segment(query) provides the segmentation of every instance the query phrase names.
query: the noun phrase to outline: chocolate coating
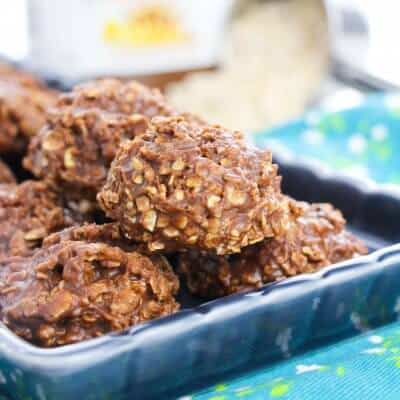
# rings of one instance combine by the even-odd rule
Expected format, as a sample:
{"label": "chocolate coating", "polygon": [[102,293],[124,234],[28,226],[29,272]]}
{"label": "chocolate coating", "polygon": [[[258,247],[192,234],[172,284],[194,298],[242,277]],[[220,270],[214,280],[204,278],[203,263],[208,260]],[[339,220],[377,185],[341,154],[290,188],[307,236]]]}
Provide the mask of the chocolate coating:
{"label": "chocolate coating", "polygon": [[119,247],[125,251],[135,251],[142,252],[146,248],[141,244],[135,243],[126,239],[121,232],[119,224],[115,223],[95,224],[97,223],[85,223],[80,225],[75,225],[61,230],[51,234],[44,239],[42,245],[43,247],[47,247],[67,241],[83,241],[91,243],[99,242]]}
{"label": "chocolate coating", "polygon": [[277,175],[277,167],[272,162],[271,153],[248,147],[240,133],[226,130],[220,127],[195,124],[180,117],[158,117],[153,119],[146,133],[123,145],[116,157],[109,172],[107,183],[97,198],[102,208],[111,219],[118,221],[127,237],[147,243],[150,251],[184,250],[191,247],[221,254],[239,252],[241,248],[281,233],[287,228],[287,203],[280,192],[280,179]]}
{"label": "chocolate coating", "polygon": [[194,294],[209,298],[217,297],[258,288],[267,283],[304,273],[314,272],[325,266],[368,253],[365,245],[351,234],[345,230],[345,221],[341,213],[328,204],[312,204],[290,201],[290,206],[292,219],[290,229],[282,236],[270,239],[246,248],[239,254],[226,257],[217,257],[192,251],[179,255],[179,270],[185,276],[189,288]]}

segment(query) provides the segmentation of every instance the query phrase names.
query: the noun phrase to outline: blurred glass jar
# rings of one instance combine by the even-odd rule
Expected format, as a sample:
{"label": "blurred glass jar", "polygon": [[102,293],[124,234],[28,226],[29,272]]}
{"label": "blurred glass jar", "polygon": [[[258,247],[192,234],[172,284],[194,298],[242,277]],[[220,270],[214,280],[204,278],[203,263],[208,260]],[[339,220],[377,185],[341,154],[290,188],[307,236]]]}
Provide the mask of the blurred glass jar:
{"label": "blurred glass jar", "polygon": [[58,2],[51,0],[28,0],[29,28],[31,47],[28,63],[30,68],[49,78],[61,80],[65,83],[70,84],[80,80],[101,76],[142,76],[207,68],[217,63],[225,25],[230,13],[233,0],[120,0],[73,0]]}

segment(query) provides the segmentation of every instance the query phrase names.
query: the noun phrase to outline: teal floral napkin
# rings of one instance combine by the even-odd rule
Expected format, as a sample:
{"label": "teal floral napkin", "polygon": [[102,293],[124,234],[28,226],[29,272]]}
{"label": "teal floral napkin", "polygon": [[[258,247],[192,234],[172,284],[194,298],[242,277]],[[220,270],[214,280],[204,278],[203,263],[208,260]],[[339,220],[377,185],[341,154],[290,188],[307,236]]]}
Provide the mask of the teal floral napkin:
{"label": "teal floral napkin", "polygon": [[257,133],[251,136],[256,145],[263,147],[267,146],[282,152],[288,152],[299,158],[303,158],[321,160],[336,170],[343,171],[354,176],[366,177],[380,183],[391,183],[400,184],[400,94],[392,94],[384,96],[373,96],[357,107],[333,113],[320,111],[309,112],[304,118],[266,132]]}
{"label": "teal floral napkin", "polygon": [[286,361],[259,371],[255,371],[230,382],[222,382],[210,388],[191,396],[181,398],[187,400],[238,400],[242,399],[263,400],[269,399],[274,400],[286,399],[311,400],[400,400],[400,324],[396,323],[359,336]]}

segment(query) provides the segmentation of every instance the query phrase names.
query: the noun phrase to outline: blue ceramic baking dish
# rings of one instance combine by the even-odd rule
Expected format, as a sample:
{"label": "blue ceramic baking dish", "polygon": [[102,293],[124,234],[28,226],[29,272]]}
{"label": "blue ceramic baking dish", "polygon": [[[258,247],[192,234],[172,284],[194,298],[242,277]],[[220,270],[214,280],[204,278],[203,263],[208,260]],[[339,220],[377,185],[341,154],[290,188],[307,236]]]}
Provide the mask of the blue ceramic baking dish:
{"label": "blue ceramic baking dish", "polygon": [[400,306],[400,245],[391,245],[400,240],[400,196],[397,192],[385,191],[340,177],[283,161],[281,167],[287,193],[301,199],[312,201],[330,201],[343,210],[352,229],[367,241],[372,251],[370,255],[328,267],[317,273],[295,277],[279,283],[271,284],[251,293],[235,295],[202,304],[187,294],[182,294],[183,310],[175,315],[137,326],[129,330],[81,343],[54,349],[41,349],[28,344],[0,325],[0,398],[40,400],[101,399],[173,399],[200,386],[210,384],[228,374],[234,373],[302,351],[330,340],[353,334],[373,326],[397,319]]}

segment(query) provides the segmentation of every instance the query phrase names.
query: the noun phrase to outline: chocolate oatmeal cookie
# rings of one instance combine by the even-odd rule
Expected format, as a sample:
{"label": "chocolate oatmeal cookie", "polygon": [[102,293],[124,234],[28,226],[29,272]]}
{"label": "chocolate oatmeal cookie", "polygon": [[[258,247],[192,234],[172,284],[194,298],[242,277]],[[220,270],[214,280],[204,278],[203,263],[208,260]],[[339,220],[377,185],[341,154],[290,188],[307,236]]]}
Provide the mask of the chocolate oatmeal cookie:
{"label": "chocolate oatmeal cookie", "polygon": [[13,257],[0,262],[0,318],[8,327],[21,337],[39,346],[52,347],[73,343],[100,336],[108,332],[125,329],[141,322],[168,315],[178,310],[179,306],[174,297],[179,287],[179,282],[167,261],[161,256],[147,257],[135,251],[128,252],[118,247],[98,241],[97,242],[61,240],[59,243],[39,249],[30,257]]}
{"label": "chocolate oatmeal cookie", "polygon": [[36,176],[53,182],[55,186],[62,187],[70,193],[77,193],[83,195],[91,200],[95,200],[95,196],[105,182],[109,167],[121,143],[131,139],[146,129],[149,119],[157,115],[172,115],[176,112],[167,104],[164,98],[158,90],[148,88],[134,81],[124,82],[117,80],[108,79],[90,82],[77,86],[70,93],[61,95],[55,107],[48,113],[47,123],[36,138],[32,141],[28,155],[24,162],[25,167]]}
{"label": "chocolate oatmeal cookie", "polygon": [[267,283],[304,273],[313,272],[318,270],[325,266],[368,253],[365,245],[351,234],[345,230],[345,221],[341,213],[329,204],[309,204],[290,200],[291,218],[291,227],[284,235],[269,239],[255,245],[247,247],[239,254],[226,257],[218,257],[193,251],[180,254],[179,259],[179,270],[185,276],[189,289],[195,294],[208,298],[217,297],[258,288]]}
{"label": "chocolate oatmeal cookie", "polygon": [[280,179],[277,175],[277,166],[272,163],[271,153],[248,147],[239,132],[232,132],[218,126],[199,125],[188,121],[181,117],[158,117],[153,119],[146,132],[122,146],[111,167],[107,183],[98,196],[99,203],[108,216],[121,224],[121,228],[128,238],[147,243],[151,251],[161,250],[166,251],[194,248],[214,252],[220,255],[238,252],[244,247],[280,234],[286,230],[288,221],[287,202],[280,192]]}

